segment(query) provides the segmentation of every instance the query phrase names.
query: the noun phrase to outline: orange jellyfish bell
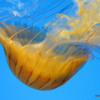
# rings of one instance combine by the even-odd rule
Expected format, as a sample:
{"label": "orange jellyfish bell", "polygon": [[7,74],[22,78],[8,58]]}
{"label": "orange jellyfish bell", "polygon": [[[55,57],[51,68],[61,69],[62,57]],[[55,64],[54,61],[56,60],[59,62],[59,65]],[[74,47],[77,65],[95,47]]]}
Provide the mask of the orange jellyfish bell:
{"label": "orange jellyfish bell", "polygon": [[[63,84],[71,78],[77,71],[80,67],[84,65],[89,58],[89,54],[92,53],[93,48],[95,47],[99,47],[100,45],[100,24],[99,26],[100,20],[100,10],[99,6],[100,4],[99,0],[91,0],[91,2],[84,0],[72,0],[75,4],[71,7],[67,9],[63,8],[59,9],[60,14],[55,15],[56,17],[45,23],[43,29],[38,28],[33,22],[32,25],[26,26],[25,25],[23,21],[19,23],[18,22],[13,24],[10,20],[14,19],[18,20],[18,18],[23,20],[23,16],[19,16],[20,13],[21,15],[24,11],[28,12],[33,6],[19,13],[18,16],[15,16],[4,19],[0,22],[0,41],[2,44],[4,48],[8,63],[12,71],[17,78],[30,87],[42,90],[48,90],[53,89]],[[51,16],[55,14],[53,11],[53,13],[35,22],[37,23],[42,21]],[[69,11],[73,11],[68,15],[66,14],[69,9]],[[74,15],[73,10],[74,6],[76,10]],[[63,10],[66,13],[62,14]],[[42,13],[40,10],[40,12],[38,15]]]}

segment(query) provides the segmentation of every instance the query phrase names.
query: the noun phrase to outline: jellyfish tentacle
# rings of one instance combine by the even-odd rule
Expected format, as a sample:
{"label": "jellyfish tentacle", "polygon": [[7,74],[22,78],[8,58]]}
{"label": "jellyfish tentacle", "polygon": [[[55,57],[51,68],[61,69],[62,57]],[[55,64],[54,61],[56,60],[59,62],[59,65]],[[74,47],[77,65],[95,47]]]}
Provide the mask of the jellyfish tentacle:
{"label": "jellyfish tentacle", "polygon": [[[34,36],[32,40],[30,40],[29,45],[31,43],[33,39],[37,37],[38,35],[38,33],[35,37]],[[86,32],[83,32],[83,35],[80,36],[80,38],[83,37],[84,33]],[[91,24],[87,29],[90,27],[91,27],[92,24]],[[76,41],[79,42],[79,41],[80,40]],[[41,33],[40,31],[39,34]],[[91,2],[91,4],[92,4],[92,3]],[[87,30],[86,29],[86,31],[87,31]]]}
{"label": "jellyfish tentacle", "polygon": [[[30,26],[17,32],[10,37],[11,40],[14,36],[27,29],[34,25],[36,24],[34,24]],[[34,36],[32,40],[29,40],[31,41],[37,37],[42,31],[46,29],[45,27],[44,29],[39,32],[36,36]],[[56,18],[56,20],[54,20],[54,22],[53,22],[46,27],[48,27],[52,24],[60,18]],[[72,8],[76,6],[75,4],[74,6],[73,6],[69,9],[66,10],[68,11]],[[64,16],[62,15],[61,15],[59,16]],[[47,17],[49,17],[48,15]],[[30,43],[31,43],[32,42],[30,42]]]}
{"label": "jellyfish tentacle", "polygon": [[[20,14],[21,14],[31,9],[35,6],[42,2],[43,1],[45,0],[41,0],[40,2],[36,3],[30,7],[26,9],[19,13]],[[5,19],[1,22],[0,23],[10,20],[16,18],[18,16],[12,16],[14,17],[7,18]]]}
{"label": "jellyfish tentacle", "polygon": [[7,15],[0,16],[0,18],[4,18],[5,17],[10,16],[11,12],[10,14],[5,14]]}
{"label": "jellyfish tentacle", "polygon": [[[76,42],[82,41],[81,40],[81,38],[85,35],[83,34],[87,34],[86,33],[89,29],[90,28],[93,26],[94,22],[92,24],[91,22],[91,26],[90,24],[84,32],[83,31],[79,39],[76,40]],[[86,45],[89,38],[90,38],[94,35],[92,34],[91,34],[86,41],[83,42],[86,43],[80,46],[82,46]],[[97,21],[100,17],[97,17],[96,19]],[[70,47],[73,48],[73,47],[74,46]],[[70,51],[70,53],[71,53],[71,52]]]}
{"label": "jellyfish tentacle", "polygon": [[[39,15],[39,12],[41,13],[41,11],[47,10],[49,8],[53,6],[51,5],[53,5],[59,0],[55,0],[49,5],[48,6],[48,7],[43,9],[39,11],[38,13]],[[45,12],[42,12],[42,14],[43,13]]]}
{"label": "jellyfish tentacle", "polygon": [[[62,2],[62,0],[59,4],[54,7],[50,9],[47,9],[46,11],[38,13],[36,16],[38,16],[45,13],[46,15],[46,13],[55,9],[56,11],[55,7],[56,8],[62,5],[63,7]],[[66,6],[67,8],[70,4]],[[58,8],[57,11],[59,12]],[[65,0],[63,0],[63,1],[64,1]],[[68,3],[68,2],[67,1],[67,3]],[[33,14],[33,16],[34,16],[34,15]]]}
{"label": "jellyfish tentacle", "polygon": [[[0,18],[3,18],[11,15],[13,12],[8,12],[10,13],[2,16],[0,16]],[[31,0],[27,1],[27,2],[23,4],[23,6],[27,5]],[[2,13],[3,13],[3,12],[2,11]]]}
{"label": "jellyfish tentacle", "polygon": [[[19,31],[13,34],[10,38],[11,39],[16,35],[25,30],[36,24],[45,19],[49,17],[54,15],[54,13],[55,15],[57,11],[56,11],[51,14],[41,19],[35,23],[34,23],[28,27],[26,27],[26,28]],[[68,12],[71,8],[67,10]],[[73,8],[75,6],[74,4]]]}
{"label": "jellyfish tentacle", "polygon": [[[75,41],[78,42],[79,42],[88,29],[92,26],[93,22],[91,25],[87,27],[87,28],[82,34],[78,40]],[[24,47],[30,46],[29,45],[32,41],[34,38],[31,40],[30,40],[29,44]],[[73,46],[75,46],[74,44],[71,48],[70,52],[73,52]],[[63,31],[63,30],[66,26],[66,24],[64,28],[63,26],[63,29],[58,32],[59,33]],[[58,34],[53,38],[58,37],[56,36],[60,34]],[[50,44],[47,44],[47,48],[48,46]],[[99,18],[98,16],[97,20]],[[71,23],[73,21],[72,19]],[[67,25],[68,25],[68,24],[67,23]],[[57,44],[56,43],[56,45],[57,45]],[[45,46],[46,48],[46,45]],[[54,45],[54,47],[55,47],[55,46]],[[52,48],[53,50],[53,47]]]}
{"label": "jellyfish tentacle", "polygon": [[[84,32],[83,31],[80,37],[77,41],[78,43],[79,41],[84,35],[85,33],[86,35],[86,33],[89,29],[90,28],[94,25],[94,22],[90,24]],[[100,19],[100,16],[95,19],[96,20]]]}
{"label": "jellyfish tentacle", "polygon": [[[34,25],[32,25],[28,27],[19,31],[15,33],[16,35],[25,30],[31,27],[32,26]],[[72,8],[76,6],[76,4],[74,5],[69,9],[66,10],[68,11]],[[3,24],[1,21],[0,23]],[[45,16],[44,20],[46,18]],[[53,13],[54,14],[57,12]],[[50,16],[52,16],[51,14]],[[49,16],[48,15],[48,17],[49,17]],[[40,22],[40,21],[39,20],[39,22]],[[14,34],[13,33],[13,35],[14,35]]]}
{"label": "jellyfish tentacle", "polygon": [[[25,48],[27,48],[31,43],[41,32],[42,31],[44,30],[41,30],[38,34],[31,39],[24,47]],[[73,21],[72,19],[68,24],[64,25],[64,27],[53,37],[55,38],[64,30],[67,25]],[[48,44],[49,45],[45,45],[45,48],[43,48],[45,51],[46,47],[47,49],[50,44],[52,40],[52,37],[51,40]],[[47,28],[48,27],[57,20],[59,19],[59,16],[58,19],[57,19],[53,22],[52,22],[45,27]],[[62,16],[61,14],[60,17]],[[53,48],[56,46],[52,47]],[[57,43],[56,45],[58,45]]]}

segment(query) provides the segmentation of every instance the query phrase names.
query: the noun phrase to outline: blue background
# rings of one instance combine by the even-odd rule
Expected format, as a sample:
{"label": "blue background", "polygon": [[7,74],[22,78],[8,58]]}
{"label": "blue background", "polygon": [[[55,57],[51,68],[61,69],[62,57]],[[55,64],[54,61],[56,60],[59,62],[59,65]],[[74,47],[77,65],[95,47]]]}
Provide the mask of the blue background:
{"label": "blue background", "polygon": [[56,89],[48,91],[42,91],[34,89],[31,88],[27,86],[21,82],[14,76],[9,67],[7,63],[6,59],[2,45],[0,45],[0,100],[100,100],[100,97],[96,97],[96,95],[100,95],[100,60],[96,59],[90,59],[81,70],[74,75],[69,81],[60,87]]}

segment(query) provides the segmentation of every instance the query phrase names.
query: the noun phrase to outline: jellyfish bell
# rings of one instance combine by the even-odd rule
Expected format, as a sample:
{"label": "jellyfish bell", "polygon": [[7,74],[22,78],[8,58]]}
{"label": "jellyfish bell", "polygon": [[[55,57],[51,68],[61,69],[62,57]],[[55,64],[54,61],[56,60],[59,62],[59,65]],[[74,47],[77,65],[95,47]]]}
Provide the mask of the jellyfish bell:
{"label": "jellyfish bell", "polygon": [[43,29],[39,29],[38,27],[33,27],[34,26],[33,24],[31,29],[29,25],[29,27],[27,27],[23,24],[13,25],[12,23],[8,24],[3,22],[0,23],[0,41],[4,47],[5,52],[9,66],[12,71],[19,80],[31,87],[34,88],[42,90],[48,90],[53,89],[63,84],[73,76],[81,66],[83,66],[87,61],[90,58],[89,53],[92,52],[93,47],[99,47],[100,45],[100,36],[99,34],[100,30],[100,26],[96,24],[100,23],[99,8],[99,1],[95,2],[94,0],[91,0],[91,3],[87,2],[86,4],[86,0],[75,0],[77,3],[78,8],[76,13],[77,13],[74,17],[64,14],[58,14],[53,21],[50,20],[49,22],[45,24]]}
{"label": "jellyfish bell", "polygon": [[[32,44],[27,47],[28,48],[21,46],[23,45],[14,40],[7,39],[5,38],[2,43],[4,47],[7,58],[8,63],[12,71],[21,81],[30,86],[37,89],[46,90],[55,88],[59,86],[65,82],[76,72],[77,68],[81,66],[83,63],[87,61],[88,57],[87,55],[82,56],[81,50],[68,43],[69,44],[60,44],[55,47],[52,46],[54,46],[53,43],[50,43],[50,45],[46,47],[45,46],[46,42],[47,44],[47,40],[45,40],[40,43],[36,44]],[[62,50],[62,51],[60,50],[61,48]],[[77,53],[77,54],[75,53],[76,51]],[[78,56],[79,55],[81,56]]]}

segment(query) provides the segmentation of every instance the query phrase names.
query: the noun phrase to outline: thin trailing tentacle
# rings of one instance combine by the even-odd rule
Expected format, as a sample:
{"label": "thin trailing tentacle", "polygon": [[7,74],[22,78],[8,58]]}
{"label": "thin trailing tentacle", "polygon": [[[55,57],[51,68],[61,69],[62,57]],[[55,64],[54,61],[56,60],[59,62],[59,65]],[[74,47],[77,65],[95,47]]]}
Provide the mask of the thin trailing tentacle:
{"label": "thin trailing tentacle", "polygon": [[[30,7],[26,9],[19,13],[20,14],[22,14],[27,11],[31,9],[35,6],[36,6],[43,1],[45,0],[41,0],[40,2],[36,3]],[[11,16],[13,17],[7,18],[5,19],[0,22],[1,23],[2,23],[9,20],[16,18],[18,16]]]}
{"label": "thin trailing tentacle", "polygon": [[[31,25],[27,27],[26,27],[23,29],[13,34],[9,39],[13,39],[16,35],[21,34],[21,32],[25,31],[29,28],[33,26],[41,21],[42,21],[51,16],[54,14],[58,13],[57,12],[53,12],[52,14],[45,17],[41,19],[35,23],[34,23]],[[82,40],[86,40],[83,38],[84,36],[87,32],[94,24],[95,22],[92,22],[91,24],[87,25],[87,28],[83,29],[85,30],[80,32],[80,37],[79,35],[78,39],[77,39],[73,42],[81,42],[82,38],[84,39]],[[27,45],[31,44],[32,40],[33,40],[40,34],[48,27],[49,27],[49,25],[54,24],[52,23],[48,25],[47,26],[47,27],[46,27],[38,33],[30,40],[27,42],[30,42],[25,45],[29,44]],[[91,35],[87,37],[89,38],[84,42],[87,44],[87,41],[91,39],[90,38],[94,35],[89,34]],[[83,14],[80,9],[79,14],[80,12],[80,16],[84,16],[85,14],[83,10]],[[91,5],[95,7],[94,8],[96,7],[94,2],[94,4],[93,5],[92,1],[88,6],[89,8]],[[60,10],[61,12],[64,11],[65,11],[66,7]],[[81,22],[82,18],[82,17],[80,17],[79,19]],[[78,3],[82,2],[78,0],[77,0]],[[78,26],[78,22],[76,25]],[[57,35],[55,35],[56,37],[57,39]],[[91,19],[93,17],[92,15]],[[98,17],[97,20],[99,19]],[[96,21],[95,18],[94,20]],[[74,4],[73,6],[75,6]],[[77,20],[76,18],[75,20]],[[55,38],[54,36],[53,38]],[[71,6],[71,8],[72,8],[72,7]],[[68,9],[67,8],[67,10],[68,10]],[[58,19],[59,21],[59,18]],[[55,21],[54,20],[54,22],[55,22]],[[72,23],[73,23],[73,22],[72,21]],[[76,29],[77,31],[77,28]],[[62,33],[61,34],[62,36]],[[95,32],[95,34],[96,34],[96,33]],[[67,40],[67,42],[68,42],[68,41]],[[93,24],[92,24],[92,23],[93,23]]]}
{"label": "thin trailing tentacle", "polygon": [[[44,11],[37,14],[36,14],[36,16],[40,16],[40,15],[45,13],[45,14],[53,10],[55,10],[57,9],[58,10],[58,8],[64,3],[64,0],[62,1],[60,3],[50,9],[48,9],[46,11]],[[68,5],[66,7],[68,7]],[[61,12],[61,10],[59,12]],[[35,14],[33,16],[35,15]],[[67,2],[68,3],[68,2]],[[70,5],[70,4],[69,4]],[[63,9],[62,9],[63,10]]]}
{"label": "thin trailing tentacle", "polygon": [[[2,16],[0,16],[0,19],[6,17],[10,16],[13,12],[11,11],[12,12],[8,12],[10,13]],[[22,5],[25,6],[32,0],[27,1],[27,2]],[[2,12],[3,14],[6,10]]]}
{"label": "thin trailing tentacle", "polygon": [[[19,34],[19,33],[24,31],[29,28],[33,26],[41,21],[43,21],[43,20],[48,18],[48,17],[52,16],[58,12],[59,11],[56,11],[51,14],[41,19],[35,23],[34,23],[28,27],[26,27],[26,28],[19,31],[13,34],[10,38],[11,40],[15,35]],[[76,5],[73,6],[69,9],[66,10],[68,11],[75,6]],[[66,3],[67,5],[67,2]]]}
{"label": "thin trailing tentacle", "polygon": [[[90,28],[94,25],[94,21],[93,23],[90,23],[92,24],[88,26],[87,29],[82,32],[79,38],[80,39],[78,39],[74,42],[79,42],[84,35],[85,33],[86,35],[86,33],[89,29]],[[32,38],[33,39],[29,41],[28,46],[32,41],[32,40],[38,36],[41,32],[39,32],[36,36]],[[57,35],[54,37],[53,38],[55,39]],[[97,19],[98,21],[99,16]],[[90,5],[92,4],[91,2]],[[27,47],[26,45],[25,47]],[[51,24],[52,24],[52,23],[51,22]],[[64,28],[65,28],[65,27],[64,26]]]}

